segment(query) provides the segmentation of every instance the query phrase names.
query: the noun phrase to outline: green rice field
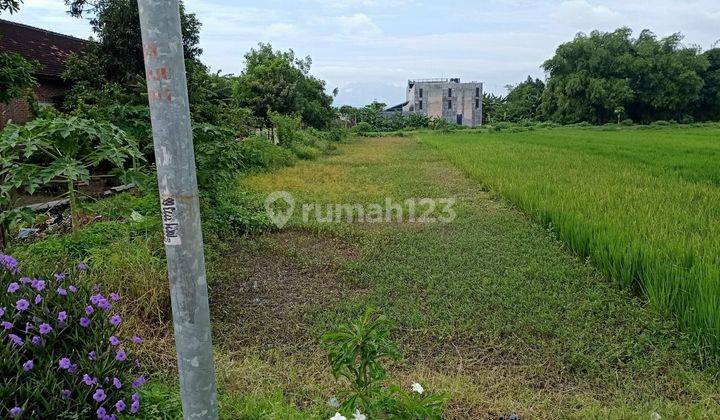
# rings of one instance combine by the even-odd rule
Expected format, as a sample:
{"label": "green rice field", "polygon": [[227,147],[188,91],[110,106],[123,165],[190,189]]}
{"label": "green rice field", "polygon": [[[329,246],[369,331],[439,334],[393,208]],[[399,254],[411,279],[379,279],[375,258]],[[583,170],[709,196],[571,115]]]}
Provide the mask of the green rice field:
{"label": "green rice field", "polygon": [[484,187],[513,204],[553,231],[558,238],[575,252],[587,257],[621,288],[634,291],[647,299],[652,309],[675,318],[698,347],[698,353],[706,357],[718,357],[720,353],[720,129],[708,127],[688,128],[667,127],[658,129],[604,131],[581,128],[565,128],[516,132],[485,132],[421,133],[421,142],[433,146]]}

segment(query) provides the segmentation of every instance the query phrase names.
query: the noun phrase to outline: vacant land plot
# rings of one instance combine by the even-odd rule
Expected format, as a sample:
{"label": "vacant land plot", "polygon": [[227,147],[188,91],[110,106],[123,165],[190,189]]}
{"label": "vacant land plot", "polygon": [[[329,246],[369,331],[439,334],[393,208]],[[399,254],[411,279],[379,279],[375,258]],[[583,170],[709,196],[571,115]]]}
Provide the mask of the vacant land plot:
{"label": "vacant land plot", "polygon": [[624,288],[640,292],[657,311],[676,317],[692,337],[704,357],[717,357],[720,352],[720,168],[720,131],[716,128],[667,128],[646,130],[601,131],[585,129],[561,129],[532,131],[519,133],[429,134],[421,136],[424,142],[432,145],[478,182],[516,205],[552,230],[575,251],[591,258],[594,264]]}
{"label": "vacant land plot", "polygon": [[[399,203],[408,198],[455,198],[457,217],[452,223],[306,223],[296,216],[281,232],[240,240],[212,272],[224,274],[210,278],[211,294],[224,413],[232,413],[234,405],[260,407],[266,415],[300,416],[296,408],[310,415],[324,415],[331,410],[325,403],[336,391],[319,338],[324,331],[361,313],[368,306],[381,309],[395,324],[394,338],[399,342],[406,361],[391,368],[392,380],[405,386],[420,380],[433,392],[448,392],[453,396],[446,415],[458,418],[499,417],[512,413],[539,418],[579,416],[648,417],[654,411],[664,416],[719,417],[718,386],[711,372],[696,367],[695,351],[671,324],[610,282],[591,265],[571,254],[547,230],[507,204],[493,198],[439,153],[414,139],[367,139],[342,147],[342,154],[243,180],[246,185],[261,193],[284,190],[294,194],[298,206],[304,203],[383,203],[387,196]],[[472,157],[479,139],[460,135],[423,139],[439,146],[462,165],[462,156]],[[501,159],[490,148],[471,159],[496,162]],[[530,166],[509,158],[509,165]]]}

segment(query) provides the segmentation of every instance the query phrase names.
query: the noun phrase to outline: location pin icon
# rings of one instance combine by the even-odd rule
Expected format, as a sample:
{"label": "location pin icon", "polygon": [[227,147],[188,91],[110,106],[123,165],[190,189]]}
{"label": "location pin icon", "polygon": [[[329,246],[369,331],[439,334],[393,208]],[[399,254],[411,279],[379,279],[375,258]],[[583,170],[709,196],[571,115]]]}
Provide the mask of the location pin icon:
{"label": "location pin icon", "polygon": [[[279,228],[281,228],[288,222],[294,211],[295,203],[295,199],[289,192],[283,191],[277,191],[268,195],[264,203],[264,206],[267,214],[271,221]],[[282,206],[274,205],[279,201],[285,201],[284,210],[278,210],[277,208]]]}

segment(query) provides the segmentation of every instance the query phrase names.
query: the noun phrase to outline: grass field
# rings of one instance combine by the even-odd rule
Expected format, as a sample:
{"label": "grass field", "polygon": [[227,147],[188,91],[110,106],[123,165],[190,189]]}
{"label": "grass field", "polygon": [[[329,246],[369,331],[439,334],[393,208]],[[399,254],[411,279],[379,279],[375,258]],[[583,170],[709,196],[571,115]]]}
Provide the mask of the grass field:
{"label": "grass field", "polygon": [[[438,152],[412,138],[365,139],[342,147],[339,155],[244,179],[243,184],[259,192],[290,191],[300,203],[380,203],[386,196],[398,201],[414,197],[456,197],[457,220],[447,224],[325,224],[305,223],[296,218],[280,232],[242,239],[210,271],[211,300],[223,412],[230,418],[241,406],[246,416],[302,415],[323,417],[331,412],[326,402],[338,389],[330,374],[319,337],[326,330],[361,313],[368,306],[379,308],[396,324],[394,336],[406,359],[391,368],[391,380],[404,386],[420,380],[433,392],[448,392],[453,396],[446,413],[449,418],[499,417],[514,412],[530,418],[585,417],[646,418],[654,411],[665,417],[720,417],[719,390],[713,370],[696,366],[695,351],[668,321],[645,307],[630,294],[614,286],[591,265],[570,254],[545,228],[532,222],[523,213],[489,195]],[[423,140],[447,142],[446,152],[463,136]]]}
{"label": "grass field", "polygon": [[720,128],[667,128],[652,130],[599,131],[584,129],[561,129],[508,133],[422,134],[422,141],[433,146],[479,183],[513,203],[544,225],[550,226],[560,239],[576,252],[591,258],[594,264],[624,288],[639,290],[660,313],[673,314],[694,338],[703,356],[718,357],[720,348]]}

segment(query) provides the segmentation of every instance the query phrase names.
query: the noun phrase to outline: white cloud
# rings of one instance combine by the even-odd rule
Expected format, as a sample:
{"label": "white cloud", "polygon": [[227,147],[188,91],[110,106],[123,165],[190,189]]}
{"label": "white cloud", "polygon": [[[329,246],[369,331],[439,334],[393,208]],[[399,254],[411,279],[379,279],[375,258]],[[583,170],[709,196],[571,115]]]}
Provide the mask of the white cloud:
{"label": "white cloud", "polygon": [[382,32],[381,28],[377,25],[364,13],[358,13],[348,16],[340,16],[335,18],[335,21],[341,34],[353,38],[367,38],[379,36]]}
{"label": "white cloud", "polygon": [[622,16],[618,13],[607,6],[602,4],[598,5],[593,5],[585,0],[569,0],[561,3],[556,10],[552,13],[552,17],[558,22],[565,25],[575,27],[580,30],[585,30],[589,28],[598,29],[620,24],[622,20]]}
{"label": "white cloud", "polygon": [[295,25],[287,23],[275,23],[268,26],[264,31],[264,36],[274,38],[279,37],[285,37],[293,35],[297,33],[297,29]]}

